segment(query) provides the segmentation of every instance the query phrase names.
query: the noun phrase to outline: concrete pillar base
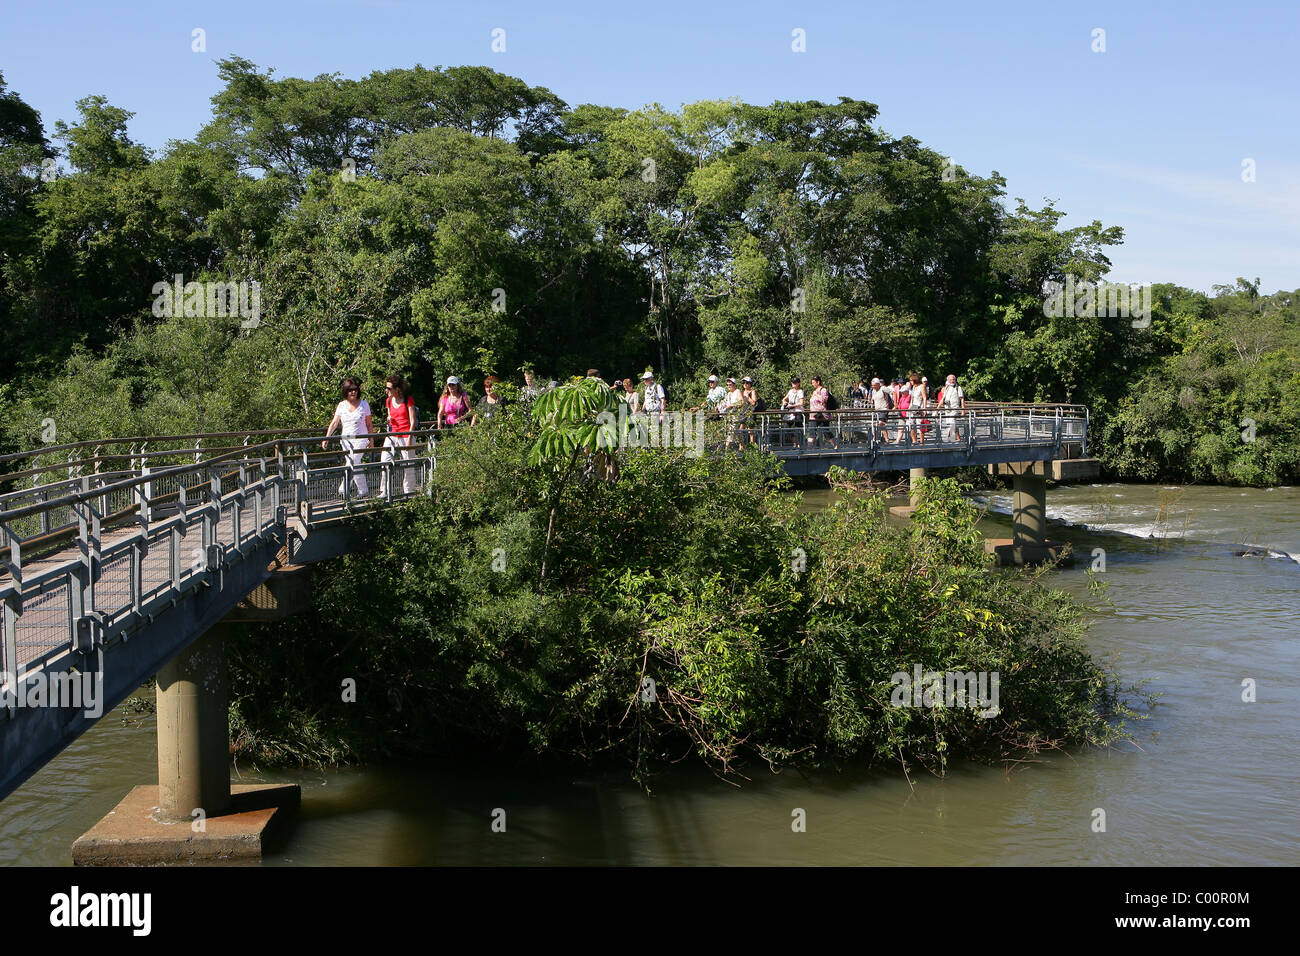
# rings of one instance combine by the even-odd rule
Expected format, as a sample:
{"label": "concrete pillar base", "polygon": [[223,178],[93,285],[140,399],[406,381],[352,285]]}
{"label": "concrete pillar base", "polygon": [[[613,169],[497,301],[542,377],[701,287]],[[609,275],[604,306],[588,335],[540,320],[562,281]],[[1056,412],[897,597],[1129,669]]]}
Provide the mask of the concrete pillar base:
{"label": "concrete pillar base", "polygon": [[1038,564],[1060,560],[1061,566],[1071,566],[1074,562],[1072,546],[1068,543],[1048,540],[1041,544],[1019,541],[1009,538],[987,538],[984,543],[986,552],[995,556],[995,564],[1002,567]]}
{"label": "concrete pillar base", "polygon": [[160,811],[159,786],[139,785],[91,829],[76,840],[72,848],[73,863],[79,866],[114,865],[151,865],[175,863],[211,863],[227,861],[253,861],[261,859],[268,843],[284,832],[298,810],[301,788],[297,785],[233,785],[229,812],[204,819],[202,832],[195,832],[196,822],[169,822]]}

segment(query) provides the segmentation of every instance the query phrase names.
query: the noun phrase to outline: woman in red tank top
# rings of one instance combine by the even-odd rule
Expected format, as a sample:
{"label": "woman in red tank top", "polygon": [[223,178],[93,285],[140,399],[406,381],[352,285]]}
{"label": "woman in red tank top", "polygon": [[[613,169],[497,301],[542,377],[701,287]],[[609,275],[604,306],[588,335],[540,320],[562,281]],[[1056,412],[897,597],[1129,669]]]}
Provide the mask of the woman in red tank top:
{"label": "woman in red tank top", "polygon": [[387,414],[389,436],[385,438],[381,464],[385,465],[382,475],[381,496],[387,497],[389,475],[400,472],[402,493],[408,495],[415,493],[418,477],[418,467],[413,463],[414,455],[412,429],[416,427],[414,402],[408,393],[407,383],[399,373],[386,378],[386,395],[385,406]]}

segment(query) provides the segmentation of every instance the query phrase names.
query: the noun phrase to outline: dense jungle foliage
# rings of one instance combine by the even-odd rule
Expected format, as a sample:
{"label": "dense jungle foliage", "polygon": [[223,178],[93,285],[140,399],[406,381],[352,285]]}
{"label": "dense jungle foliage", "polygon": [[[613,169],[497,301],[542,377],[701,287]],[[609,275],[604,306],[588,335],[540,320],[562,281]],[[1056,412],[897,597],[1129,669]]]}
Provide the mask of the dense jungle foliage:
{"label": "dense jungle foliage", "polygon": [[[476,383],[488,372],[517,383],[526,364],[559,381],[592,366],[624,378],[653,366],[674,404],[697,399],[705,371],[754,375],[770,401],[791,373],[820,374],[838,392],[858,376],[923,371],[936,383],[955,372],[972,399],[1073,401],[1091,406],[1093,451],[1115,477],[1259,484],[1295,482],[1300,455],[1300,301],[1241,278],[1209,295],[1164,283],[1152,286],[1150,325],[1135,328],[1127,316],[1045,315],[1045,282],[1102,280],[1123,229],[1094,222],[1062,229],[1062,210],[1006,200],[1004,179],[974,175],[912,138],[879,130],[874,104],[842,96],[837,103],[712,101],[635,110],[563,102],[550,91],[481,67],[391,69],[361,79],[285,77],[233,56],[216,64],[223,84],[195,137],[154,152],[130,138],[128,110],[90,94],[48,134],[40,116],[0,79],[0,356],[0,451],[74,439],[327,423],[340,377],[354,373],[372,388],[390,371],[404,372],[426,408],[449,373]],[[156,289],[179,276],[185,282],[259,282],[258,320],[214,314],[200,296],[173,302]]]}

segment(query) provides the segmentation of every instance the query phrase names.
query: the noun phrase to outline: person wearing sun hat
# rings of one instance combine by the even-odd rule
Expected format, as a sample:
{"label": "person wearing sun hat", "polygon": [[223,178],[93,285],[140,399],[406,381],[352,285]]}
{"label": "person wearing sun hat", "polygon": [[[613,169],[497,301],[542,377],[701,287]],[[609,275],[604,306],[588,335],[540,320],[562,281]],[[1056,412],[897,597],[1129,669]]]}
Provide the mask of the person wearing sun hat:
{"label": "person wearing sun hat", "polygon": [[438,401],[437,428],[453,427],[461,423],[470,411],[468,399],[458,377],[452,374],[446,380],[446,384]]}
{"label": "person wearing sun hat", "polygon": [[642,377],[644,387],[643,392],[642,410],[648,414],[656,414],[662,424],[662,415],[666,406],[666,398],[663,386],[655,381],[655,377],[652,371],[646,371]]}

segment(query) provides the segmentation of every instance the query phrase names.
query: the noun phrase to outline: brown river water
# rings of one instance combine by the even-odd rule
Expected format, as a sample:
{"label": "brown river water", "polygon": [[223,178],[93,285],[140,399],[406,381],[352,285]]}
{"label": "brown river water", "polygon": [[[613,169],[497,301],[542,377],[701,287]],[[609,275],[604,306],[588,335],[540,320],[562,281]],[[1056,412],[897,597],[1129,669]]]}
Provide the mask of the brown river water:
{"label": "brown river water", "polygon": [[[1070,522],[1050,529],[1053,537],[1073,542],[1081,561],[1052,575],[1054,585],[1083,593],[1087,568],[1103,555],[1110,602],[1089,633],[1090,648],[1129,681],[1151,678],[1149,689],[1163,694],[1148,720],[1136,724],[1137,746],[1047,755],[1013,770],[960,763],[944,778],[914,772],[910,784],[897,769],[777,775],[757,766],[739,788],[691,766],[666,774],[647,795],[623,774],[530,768],[502,762],[447,760],[415,768],[262,771],[236,767],[236,782],[298,782],[303,790],[302,815],[285,844],[261,865],[561,864],[1300,865],[1300,830],[1293,796],[1300,788],[1300,566],[1283,555],[1300,555],[1300,488],[1244,489],[1100,484],[1051,489],[1048,516]],[[0,804],[0,862],[12,865],[70,865],[70,844],[137,784],[157,782],[154,719],[117,709]],[[991,536],[1010,536],[1006,495],[992,495],[982,528]],[[1257,703],[1242,702],[1244,678],[1257,681]],[[1092,832],[1095,808],[1106,810],[1106,833]],[[791,830],[795,809],[804,810],[805,833]],[[491,828],[496,809],[505,810],[505,833]],[[813,507],[828,493],[809,492],[804,499]],[[1264,556],[1239,556],[1246,545]]]}

